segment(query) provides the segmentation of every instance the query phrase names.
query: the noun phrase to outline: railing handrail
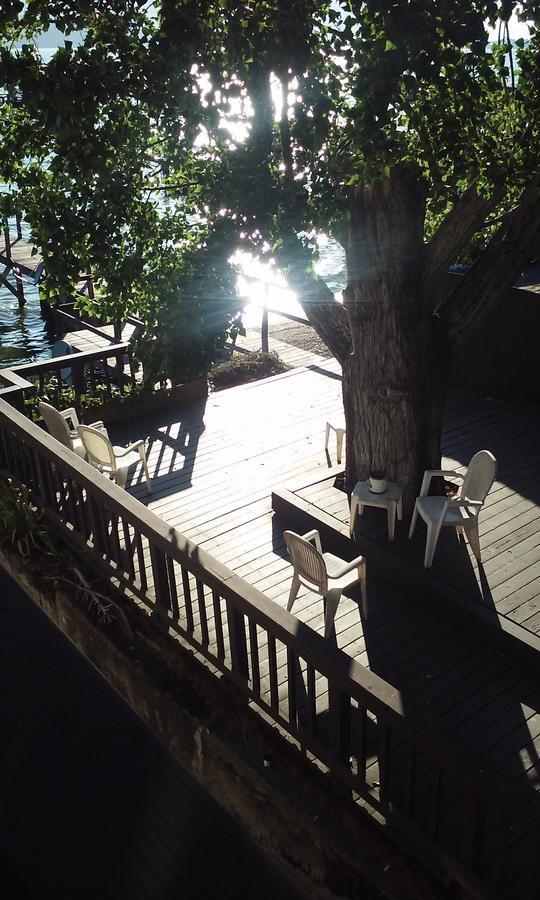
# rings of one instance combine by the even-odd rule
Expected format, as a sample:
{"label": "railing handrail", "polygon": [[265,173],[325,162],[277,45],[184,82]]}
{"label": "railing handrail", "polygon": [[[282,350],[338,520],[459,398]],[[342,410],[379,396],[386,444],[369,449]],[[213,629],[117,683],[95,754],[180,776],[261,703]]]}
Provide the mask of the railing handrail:
{"label": "railing handrail", "polygon": [[129,349],[129,345],[124,342],[115,344],[97,350],[85,351],[78,351],[72,354],[37,361],[0,369],[0,379],[8,383],[4,388],[0,387],[0,394],[15,387],[25,389],[33,389],[35,385],[21,376],[28,374],[37,374],[48,371],[55,371],[75,365],[83,365],[96,359],[101,359],[105,356],[114,356],[120,353],[126,353]]}
{"label": "railing handrail", "polygon": [[58,309],[58,314],[69,323],[75,323],[78,327],[82,325],[84,330],[88,330],[112,343],[115,343],[115,337],[107,334],[98,326],[94,325],[71,314],[62,309]]}
{"label": "railing handrail", "polygon": [[39,447],[40,452],[69,474],[112,512],[118,512],[147,538],[151,545],[179,563],[210,588],[216,588],[253,622],[262,627],[287,646],[293,646],[296,653],[324,676],[331,678],[334,685],[376,714],[381,713],[392,724],[399,725],[400,732],[442,765],[451,769],[478,794],[493,804],[494,793],[503,806],[532,832],[540,836],[540,821],[533,813],[533,806],[540,802],[535,794],[527,793],[513,783],[511,790],[500,778],[500,773],[488,763],[477,768],[470,763],[468,755],[454,736],[445,733],[444,725],[435,720],[430,721],[424,712],[407,701],[407,714],[399,691],[327,641],[186,537],[113,482],[97,476],[93,468],[0,398],[0,418],[28,444]]}

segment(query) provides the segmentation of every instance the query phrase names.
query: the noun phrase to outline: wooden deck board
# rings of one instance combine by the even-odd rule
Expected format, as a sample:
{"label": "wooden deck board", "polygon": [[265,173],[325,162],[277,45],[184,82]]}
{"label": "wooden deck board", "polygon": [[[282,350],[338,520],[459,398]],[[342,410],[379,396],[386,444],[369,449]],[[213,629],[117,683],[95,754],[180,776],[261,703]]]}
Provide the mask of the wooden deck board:
{"label": "wooden deck board", "polygon": [[[271,488],[298,478],[313,482],[298,493],[345,524],[348,520],[347,500],[327,479],[329,460],[324,451],[324,421],[343,416],[338,363],[325,359],[311,367],[210,396],[205,407],[189,408],[168,426],[148,427],[150,468],[155,490],[148,496],[138,472],[130,489],[146,505],[280,605],[287,605],[292,571],[287,559],[282,534],[288,523],[271,513]],[[475,757],[492,759],[502,772],[537,789],[540,778],[540,702],[534,675],[524,663],[489,643],[480,633],[447,616],[445,606],[438,597],[429,602],[417,592],[370,574],[369,563],[367,616],[355,597],[343,598],[335,618],[337,646],[400,690],[405,702],[423,708],[428,717],[462,737]],[[485,446],[493,448],[499,462],[499,479],[488,499],[481,523],[484,574],[491,589],[490,603],[517,623],[540,634],[540,468],[538,464],[538,429],[526,404],[489,404],[458,395],[451,399],[445,436],[445,466],[463,471],[472,453]],[[434,572],[478,603],[478,571],[467,549],[445,536],[437,551]],[[308,591],[301,591],[292,611],[299,620],[322,634],[324,627],[322,598]],[[284,717],[288,666],[286,648],[278,646],[276,659],[279,709]],[[389,552],[399,552],[421,569],[424,533],[418,542],[387,544]],[[268,652],[264,636],[259,630],[261,681],[268,705],[272,701]],[[141,421],[110,429],[121,444],[141,436]],[[316,677],[317,713],[324,720],[327,709],[325,678]],[[209,647],[217,646],[211,597],[205,596]],[[202,639],[200,610],[195,598],[193,612],[195,635]],[[382,540],[386,533],[386,518],[371,509]],[[378,780],[376,755],[371,758],[374,780]],[[407,521],[398,527],[398,537],[407,535]],[[301,666],[295,676],[306,684],[306,675]],[[181,610],[183,586],[177,581]],[[153,583],[148,559],[147,581]]]}
{"label": "wooden deck board", "polygon": [[10,249],[8,254],[5,239],[0,246],[0,264],[17,267],[26,275],[33,277],[37,269],[43,262],[42,256],[38,253],[33,253],[34,244],[24,238],[19,238],[14,234],[10,234]]}

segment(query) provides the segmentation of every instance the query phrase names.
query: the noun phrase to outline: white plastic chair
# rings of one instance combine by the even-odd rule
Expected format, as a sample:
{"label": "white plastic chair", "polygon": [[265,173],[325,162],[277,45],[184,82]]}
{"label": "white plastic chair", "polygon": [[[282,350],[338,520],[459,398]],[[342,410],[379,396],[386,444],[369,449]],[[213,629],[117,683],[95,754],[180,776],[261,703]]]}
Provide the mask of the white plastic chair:
{"label": "white plastic chair", "polygon": [[144,440],[137,441],[125,448],[113,446],[107,435],[92,426],[79,425],[77,430],[87,455],[88,461],[104,474],[109,475],[120,486],[125,488],[128,470],[133,465],[142,462],[149,494],[151,491],[151,484],[148,469]]}
{"label": "white plastic chair", "polygon": [[[78,417],[75,409],[71,408],[61,411],[44,402],[38,402],[38,408],[39,412],[45,423],[49,433],[64,445],[75,452],[82,458],[86,458],[86,453],[82,441],[78,435],[77,429],[79,425]],[[107,434],[102,421],[93,422],[91,427],[103,431]]]}
{"label": "white plastic chair", "polygon": [[325,451],[328,452],[330,433],[332,429],[336,435],[336,453],[337,463],[340,464],[342,456],[342,449],[344,437],[346,431],[345,424],[341,423],[337,426],[328,421],[326,422],[325,437]]}
{"label": "white plastic chair", "polygon": [[[410,525],[409,538],[413,536],[418,515],[427,523],[427,533],[424,563],[426,569],[431,567],[440,531],[443,526],[455,526],[458,537],[464,530],[477,561],[481,562],[478,525],[479,514],[483,506],[485,499],[495,480],[497,464],[494,455],[489,450],[481,450],[472,457],[465,475],[451,470],[425,470],[420,495],[416,501]],[[457,498],[451,498],[440,496],[427,496],[432,478],[438,476],[448,476],[462,480]]]}
{"label": "white plastic chair", "polygon": [[361,556],[349,562],[322,550],[320,535],[316,529],[301,536],[291,531],[285,531],[283,535],[294,570],[293,578],[288,601],[287,610],[291,610],[296,599],[301,584],[321,594],[326,601],[325,622],[325,639],[331,635],[336,612],[343,590],[359,581],[361,586],[362,603],[366,601],[366,560]]}

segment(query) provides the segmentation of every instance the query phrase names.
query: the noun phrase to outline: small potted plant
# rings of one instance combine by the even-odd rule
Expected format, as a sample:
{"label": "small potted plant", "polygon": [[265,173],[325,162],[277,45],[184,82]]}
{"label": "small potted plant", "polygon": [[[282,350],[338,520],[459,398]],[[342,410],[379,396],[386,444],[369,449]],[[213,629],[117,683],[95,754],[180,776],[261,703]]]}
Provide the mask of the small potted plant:
{"label": "small potted plant", "polygon": [[369,490],[373,493],[381,494],[385,492],[387,488],[387,479],[384,471],[380,470],[371,470],[369,477]]}

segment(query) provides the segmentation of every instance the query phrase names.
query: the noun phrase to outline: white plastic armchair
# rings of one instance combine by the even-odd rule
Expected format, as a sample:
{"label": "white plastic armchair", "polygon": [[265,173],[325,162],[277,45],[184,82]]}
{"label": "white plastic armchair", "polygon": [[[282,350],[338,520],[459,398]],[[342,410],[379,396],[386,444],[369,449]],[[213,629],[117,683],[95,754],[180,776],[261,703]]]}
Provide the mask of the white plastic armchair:
{"label": "white plastic armchair", "polygon": [[[427,523],[427,532],[424,565],[426,569],[431,567],[440,531],[443,526],[453,526],[459,536],[464,530],[477,561],[481,561],[478,524],[479,515],[496,476],[497,461],[489,450],[478,451],[472,458],[464,476],[452,470],[427,470],[424,474],[420,495],[416,501],[410,525],[409,538],[413,536],[418,515]],[[447,476],[462,480],[458,497],[452,498],[428,495],[432,477]]]}
{"label": "white plastic armchair", "polygon": [[362,602],[366,600],[366,560],[361,556],[349,562],[322,550],[320,535],[316,529],[301,536],[291,531],[284,531],[284,538],[294,570],[287,608],[291,612],[301,584],[320,594],[326,599],[325,622],[325,639],[331,635],[337,609],[343,590],[360,581]]}
{"label": "white plastic armchair", "polygon": [[128,470],[133,465],[142,462],[147,485],[148,492],[151,493],[151,484],[148,469],[144,440],[139,440],[124,448],[113,445],[105,433],[91,426],[79,425],[77,429],[78,435],[84,447],[89,462],[105,475],[109,475],[120,486],[125,488]]}
{"label": "white plastic armchair", "polygon": [[[49,433],[64,445],[75,452],[83,458],[86,458],[86,453],[82,442],[77,431],[79,424],[77,413],[75,409],[71,408],[61,411],[44,402],[39,402],[38,407],[39,412],[45,423]],[[105,431],[104,426],[102,421],[94,422],[91,427]]]}

